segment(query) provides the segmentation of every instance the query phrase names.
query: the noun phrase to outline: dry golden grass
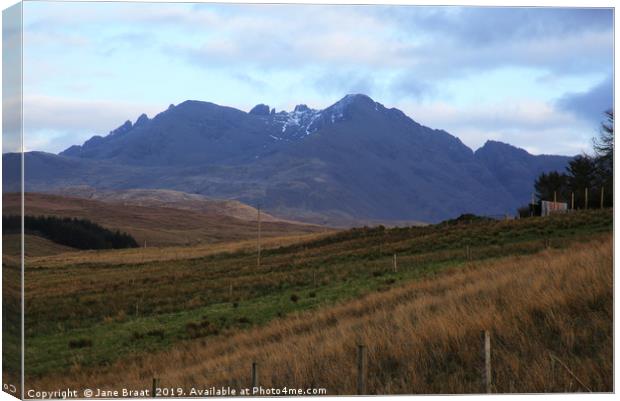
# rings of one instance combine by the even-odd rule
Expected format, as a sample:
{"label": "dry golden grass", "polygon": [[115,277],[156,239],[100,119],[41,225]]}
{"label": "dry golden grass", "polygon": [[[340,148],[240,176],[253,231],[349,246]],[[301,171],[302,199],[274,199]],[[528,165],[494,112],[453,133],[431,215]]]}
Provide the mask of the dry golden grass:
{"label": "dry golden grass", "polygon": [[[260,383],[265,387],[325,387],[329,394],[355,394],[355,349],[357,341],[364,343],[368,350],[368,393],[373,394],[438,393],[475,393],[481,391],[481,330],[490,330],[492,334],[494,392],[613,391],[612,370],[613,353],[612,328],[613,314],[612,239],[607,235],[594,242],[574,246],[569,250],[546,251],[530,256],[517,256],[472,264],[421,281],[371,295],[327,309],[297,314],[248,331],[188,342],[172,350],[139,359],[119,361],[108,367],[85,369],[76,366],[70,374],[44,377],[27,383],[27,388],[54,389],[66,386],[113,388],[149,388],[152,376],[161,377],[161,387],[204,387],[214,385],[249,386],[251,361],[258,361],[260,368]],[[555,362],[550,355],[555,355],[563,363]]]}

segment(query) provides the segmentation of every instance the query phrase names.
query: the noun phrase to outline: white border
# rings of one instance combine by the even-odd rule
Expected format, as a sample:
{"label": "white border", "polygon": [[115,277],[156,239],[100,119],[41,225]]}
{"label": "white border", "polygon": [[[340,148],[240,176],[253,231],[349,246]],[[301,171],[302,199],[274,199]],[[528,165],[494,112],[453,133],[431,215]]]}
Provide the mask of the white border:
{"label": "white border", "polygon": [[[458,6],[477,6],[490,7],[495,6],[542,7],[578,7],[591,8],[595,7],[616,8],[613,0],[569,0],[555,1],[551,0],[525,1],[506,0],[502,1],[476,0],[466,1],[444,0],[405,1],[401,0],[354,0],[321,0],[305,1],[293,0],[281,1],[249,0],[241,1],[221,0],[216,3],[257,3],[266,4],[270,3],[315,4],[342,4],[353,5],[357,4],[400,5]],[[491,401],[496,400],[526,400],[530,399],[543,400],[589,400],[611,400],[616,398],[614,394],[586,394],[579,394],[503,395],[469,395],[447,396],[414,396],[406,395],[384,396],[375,396],[371,399],[381,400],[400,399],[411,399],[425,397],[455,398],[466,401],[482,399]],[[198,0],[194,1],[172,0],[133,0],[133,2],[172,3],[215,3],[211,1]],[[619,374],[615,366],[619,352],[614,339],[614,384],[618,384]],[[614,172],[614,197],[620,181],[617,174],[620,169],[615,163]],[[20,2],[14,0],[3,1],[2,10]],[[16,399],[3,392],[0,392],[0,401],[7,401]],[[614,258],[614,300],[617,299],[618,291],[615,281],[616,260]],[[618,320],[614,301],[614,338],[618,325]],[[618,228],[618,211],[614,210],[614,234]],[[614,54],[618,36],[618,31],[614,29]],[[77,2],[102,2],[97,0],[63,0]],[[349,397],[331,397],[327,396],[320,399],[334,400]],[[620,244],[620,240],[614,236],[614,250]],[[614,56],[614,77],[618,76],[617,67]],[[313,397],[294,397],[299,400],[311,400]],[[614,78],[614,99],[617,87],[617,83]],[[126,2],[122,0],[104,0],[108,2]],[[0,44],[1,42],[1,18],[0,20]],[[270,399],[278,400],[283,398],[279,397]],[[236,398],[226,398],[226,400],[233,400]],[[615,25],[615,10],[614,12],[614,27]],[[195,400],[195,398],[189,398],[186,400]],[[0,62],[0,76],[2,66]],[[37,1],[49,1],[47,0],[33,0]],[[0,107],[0,120],[2,115]]]}

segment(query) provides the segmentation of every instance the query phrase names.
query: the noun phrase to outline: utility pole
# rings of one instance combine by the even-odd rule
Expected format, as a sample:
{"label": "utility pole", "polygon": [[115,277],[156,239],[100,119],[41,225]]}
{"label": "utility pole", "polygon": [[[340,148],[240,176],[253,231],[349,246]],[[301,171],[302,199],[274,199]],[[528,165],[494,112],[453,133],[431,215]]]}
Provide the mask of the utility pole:
{"label": "utility pole", "polygon": [[260,268],[261,258],[261,210],[260,205],[259,203],[257,210],[258,211],[257,216],[257,267]]}

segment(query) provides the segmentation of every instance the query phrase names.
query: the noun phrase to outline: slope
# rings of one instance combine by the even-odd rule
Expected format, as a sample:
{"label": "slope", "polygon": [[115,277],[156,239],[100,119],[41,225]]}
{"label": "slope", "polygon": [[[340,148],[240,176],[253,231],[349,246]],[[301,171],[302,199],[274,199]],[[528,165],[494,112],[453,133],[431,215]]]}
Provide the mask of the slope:
{"label": "slope", "polygon": [[[106,202],[48,194],[25,193],[25,215],[50,215],[64,217],[76,217],[90,220],[110,229],[129,233],[142,245],[146,241],[147,246],[191,245],[243,240],[255,238],[257,227],[255,221],[244,220],[214,212],[205,212],[154,206],[140,206],[115,202]],[[266,221],[262,226],[262,232],[265,237],[302,234],[322,231],[324,228],[306,224],[276,221]],[[3,214],[19,214],[21,197],[17,193],[3,195]]]}

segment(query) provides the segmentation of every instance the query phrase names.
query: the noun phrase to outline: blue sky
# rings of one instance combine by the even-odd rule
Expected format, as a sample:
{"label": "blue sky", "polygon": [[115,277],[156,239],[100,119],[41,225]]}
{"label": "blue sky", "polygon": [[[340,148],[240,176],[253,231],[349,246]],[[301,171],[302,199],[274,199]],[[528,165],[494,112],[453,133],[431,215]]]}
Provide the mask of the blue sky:
{"label": "blue sky", "polygon": [[151,116],[187,99],[210,101],[248,111],[254,104],[265,103],[279,110],[289,110],[301,102],[315,108],[325,108],[348,93],[364,93],[388,107],[397,107],[423,125],[447,130],[475,150],[488,139],[504,141],[536,153],[573,154],[591,150],[591,138],[597,134],[603,111],[613,105],[613,11],[608,9],[416,7],[412,6],[241,5],[225,4],[25,2],[24,10],[24,96],[26,149],[58,152],[95,134],[104,134],[144,112]]}

